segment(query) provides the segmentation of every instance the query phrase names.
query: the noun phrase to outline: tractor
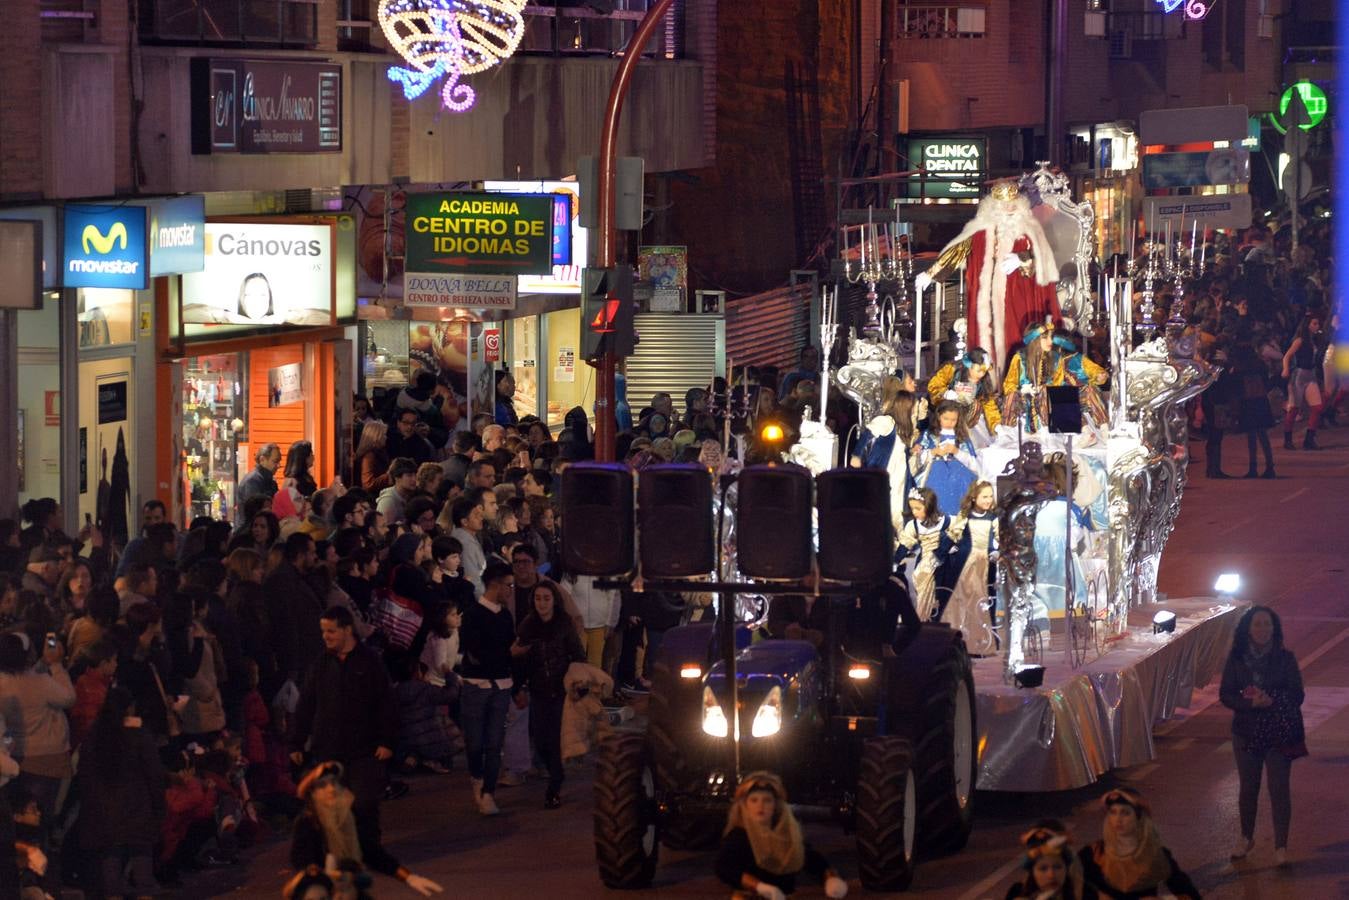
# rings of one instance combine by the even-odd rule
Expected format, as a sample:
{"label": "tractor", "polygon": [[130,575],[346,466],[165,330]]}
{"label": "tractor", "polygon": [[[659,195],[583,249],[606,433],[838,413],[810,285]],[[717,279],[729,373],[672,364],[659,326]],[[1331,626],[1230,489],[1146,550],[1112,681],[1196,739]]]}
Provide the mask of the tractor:
{"label": "tractor", "polygon": [[[803,581],[766,580],[800,568],[751,563],[744,551],[751,542],[770,547],[814,546],[814,515],[791,497],[811,496],[809,472],[793,466],[748,467],[741,473],[737,533],[740,573],[755,578],[754,583],[651,576],[643,546],[643,589],[704,591],[721,595],[716,621],[671,628],[655,654],[646,728],[617,729],[600,743],[594,789],[594,842],[600,877],[609,888],[638,889],[652,884],[661,845],[688,851],[717,845],[740,774],[766,768],[782,777],[798,817],[834,820],[855,835],[861,882],[870,890],[899,891],[910,885],[917,858],[954,852],[964,846],[971,831],[977,759],[974,683],[962,635],[946,626],[919,621],[902,578],[891,574],[887,475],[879,470],[835,470],[819,475],[818,558],[806,562],[813,574]],[[819,640],[753,639],[745,623],[736,621],[736,594],[811,594],[827,623]],[[675,497],[711,519],[711,510],[697,502],[695,466],[653,466],[639,472],[642,498]],[[583,537],[601,526],[578,529],[564,511],[563,556],[599,575],[614,575],[632,557],[630,548],[619,548],[621,561],[599,564],[600,544]],[[567,469],[562,494],[593,488],[601,463]],[[685,478],[676,491],[645,488],[665,476]],[[661,541],[674,532],[697,540],[697,528],[661,528]],[[751,514],[748,498],[784,507]],[[705,557],[689,562],[688,572],[715,571]],[[609,501],[623,494],[623,486],[599,494]],[[609,584],[631,584],[631,568]],[[879,527],[881,537],[860,530]]]}

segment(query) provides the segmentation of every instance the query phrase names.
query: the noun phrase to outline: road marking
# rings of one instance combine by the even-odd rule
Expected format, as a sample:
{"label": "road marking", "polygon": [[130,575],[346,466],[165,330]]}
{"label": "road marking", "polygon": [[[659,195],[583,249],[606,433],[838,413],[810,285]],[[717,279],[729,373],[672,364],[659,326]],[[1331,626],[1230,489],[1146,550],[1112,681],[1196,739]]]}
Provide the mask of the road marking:
{"label": "road marking", "polygon": [[1279,503],[1287,503],[1308,492],[1310,488],[1305,486],[1281,499]]}
{"label": "road marking", "polygon": [[1349,709],[1349,687],[1307,687],[1305,691],[1305,698],[1301,709],[1306,733],[1310,734],[1335,716]]}
{"label": "road marking", "polygon": [[1255,518],[1253,515],[1242,519],[1222,530],[1217,533],[1220,536],[1225,535],[1249,525]]}
{"label": "road marking", "polygon": [[985,900],[989,896],[989,892],[997,889],[1016,871],[1022,867],[1021,859],[1014,859],[1001,867],[985,879],[960,896],[959,900]]}
{"label": "road marking", "polygon": [[1324,643],[1310,654],[1299,661],[1300,668],[1305,671],[1322,656],[1340,643],[1349,638],[1349,628],[1346,628]]}

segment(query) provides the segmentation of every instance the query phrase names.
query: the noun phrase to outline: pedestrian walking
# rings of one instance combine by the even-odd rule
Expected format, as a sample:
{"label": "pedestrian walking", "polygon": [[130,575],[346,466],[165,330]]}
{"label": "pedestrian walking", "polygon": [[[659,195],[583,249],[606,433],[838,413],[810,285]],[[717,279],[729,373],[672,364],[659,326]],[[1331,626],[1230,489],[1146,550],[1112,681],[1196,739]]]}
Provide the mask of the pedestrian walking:
{"label": "pedestrian walking", "polygon": [[515,640],[515,625],[508,605],[513,595],[514,583],[511,567],[503,563],[490,563],[483,572],[484,592],[477,602],[464,609],[461,636],[463,682],[460,699],[460,716],[475,804],[482,816],[499,814],[494,796],[501,767],[501,753],[505,738],[507,711],[515,692],[510,649]]}
{"label": "pedestrian walking", "polygon": [[1301,711],[1304,692],[1299,666],[1293,654],[1283,646],[1283,633],[1278,614],[1266,606],[1256,606],[1247,611],[1238,624],[1224,670],[1220,690],[1220,701],[1234,712],[1232,727],[1234,753],[1240,784],[1238,804],[1241,834],[1230,856],[1236,861],[1245,858],[1253,848],[1256,816],[1263,769],[1267,774],[1273,821],[1276,864],[1286,866],[1291,807],[1290,777],[1292,761],[1308,754]]}

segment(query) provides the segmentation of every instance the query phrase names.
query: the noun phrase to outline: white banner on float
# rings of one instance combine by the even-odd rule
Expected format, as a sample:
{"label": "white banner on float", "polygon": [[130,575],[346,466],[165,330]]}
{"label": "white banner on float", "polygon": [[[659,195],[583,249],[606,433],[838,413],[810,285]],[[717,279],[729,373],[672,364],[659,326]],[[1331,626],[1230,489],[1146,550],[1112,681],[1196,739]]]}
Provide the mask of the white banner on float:
{"label": "white banner on float", "polygon": [[1149,227],[1164,232],[1168,220],[1179,235],[1182,217],[1187,230],[1196,220],[1201,228],[1233,229],[1250,227],[1252,223],[1252,202],[1250,193],[1217,195],[1174,197],[1145,197],[1145,221]]}
{"label": "white banner on float", "polygon": [[515,309],[517,297],[517,275],[493,275],[407,272],[404,277],[404,305],[408,307],[443,307],[497,309]]}

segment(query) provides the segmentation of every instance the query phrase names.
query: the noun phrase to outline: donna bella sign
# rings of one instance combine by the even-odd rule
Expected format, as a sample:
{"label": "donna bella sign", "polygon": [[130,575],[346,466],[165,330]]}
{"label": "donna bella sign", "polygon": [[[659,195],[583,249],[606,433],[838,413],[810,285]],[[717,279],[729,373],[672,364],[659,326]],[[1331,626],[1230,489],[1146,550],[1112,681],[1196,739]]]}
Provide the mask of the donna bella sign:
{"label": "donna bella sign", "polygon": [[266,60],[227,58],[195,58],[191,62],[192,140],[194,154],[229,153],[255,154],[270,153],[315,153],[340,152],[342,148],[342,69],[340,65],[293,60]]}
{"label": "donna bella sign", "polygon": [[409,194],[406,203],[405,228],[405,266],[408,273],[494,274],[552,274],[552,221],[553,201],[551,195],[477,193]]}
{"label": "donna bella sign", "polygon": [[451,273],[429,273],[407,272],[404,279],[404,305],[411,307],[438,307],[514,309],[516,305],[517,278],[512,275],[466,275]]}
{"label": "donna bella sign", "polygon": [[937,136],[909,140],[909,156],[911,165],[920,168],[931,176],[927,180],[925,193],[920,194],[921,187],[916,183],[911,186],[911,196],[942,197],[979,197],[987,170],[987,139],[983,137]]}

